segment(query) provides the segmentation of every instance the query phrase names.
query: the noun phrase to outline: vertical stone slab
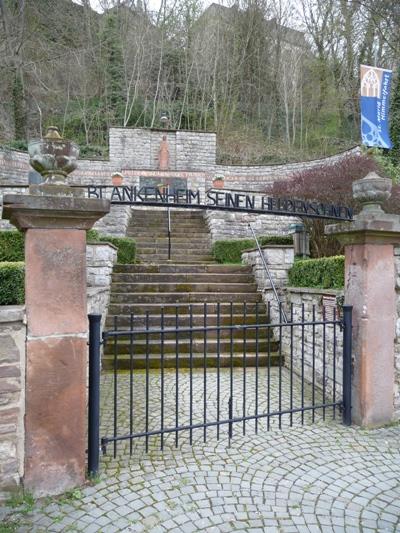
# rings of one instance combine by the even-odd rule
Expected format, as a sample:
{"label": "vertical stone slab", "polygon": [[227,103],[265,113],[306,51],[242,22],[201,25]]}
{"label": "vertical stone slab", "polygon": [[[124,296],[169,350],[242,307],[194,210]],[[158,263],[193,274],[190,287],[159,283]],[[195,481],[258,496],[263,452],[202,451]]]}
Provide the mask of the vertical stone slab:
{"label": "vertical stone slab", "polygon": [[87,338],[86,232],[98,219],[109,211],[109,201],[68,197],[20,196],[10,195],[5,197],[3,214],[15,225],[26,232],[25,238],[27,338],[25,429],[25,463],[24,486],[38,496],[57,494],[83,483],[85,477],[86,455],[86,394]]}
{"label": "vertical stone slab", "polygon": [[353,422],[365,426],[377,426],[391,421],[393,414],[394,352],[395,317],[395,280],[393,250],[393,244],[353,244],[345,247],[345,257],[346,303],[353,306],[353,343],[354,363],[353,386]]}

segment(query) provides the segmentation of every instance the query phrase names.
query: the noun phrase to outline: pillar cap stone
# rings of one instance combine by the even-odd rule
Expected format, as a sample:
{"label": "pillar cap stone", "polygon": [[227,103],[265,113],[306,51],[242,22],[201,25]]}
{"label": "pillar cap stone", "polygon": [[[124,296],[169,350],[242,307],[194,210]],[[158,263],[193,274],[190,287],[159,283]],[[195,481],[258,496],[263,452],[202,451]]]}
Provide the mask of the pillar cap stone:
{"label": "pillar cap stone", "polygon": [[3,201],[3,209],[2,218],[7,219],[20,230],[33,229],[76,229],[89,230],[94,224],[94,223],[105,215],[110,211],[110,204],[109,200],[101,199],[92,199],[77,197],[43,196],[9,194],[4,196]]}
{"label": "pillar cap stone", "polygon": [[343,244],[396,244],[400,243],[400,217],[397,215],[387,214],[382,212],[375,216],[371,213],[370,218],[356,217],[354,221],[350,222],[329,225],[325,227],[325,234],[335,236]]}

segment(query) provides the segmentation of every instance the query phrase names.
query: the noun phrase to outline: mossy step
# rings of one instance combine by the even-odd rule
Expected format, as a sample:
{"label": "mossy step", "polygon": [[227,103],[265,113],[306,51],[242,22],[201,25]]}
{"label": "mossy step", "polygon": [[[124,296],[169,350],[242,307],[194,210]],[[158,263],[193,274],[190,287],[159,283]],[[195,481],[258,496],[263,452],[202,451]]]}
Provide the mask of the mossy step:
{"label": "mossy step", "polygon": [[114,267],[113,272],[118,273],[181,273],[189,274],[194,273],[211,273],[215,274],[242,273],[252,273],[252,267],[245,265],[230,265],[213,263],[213,264],[192,263],[182,264],[163,262],[165,263],[153,264],[116,264]]}
{"label": "mossy step", "polygon": [[[207,368],[216,368],[220,365],[220,368],[238,367],[242,368],[244,364],[244,356],[235,354],[231,358],[230,354],[225,353],[221,353],[219,359],[214,355],[207,355],[205,360],[197,355],[191,357],[181,354],[179,357],[178,365],[179,369],[189,369],[192,364],[192,368],[204,368],[204,362]],[[246,368],[258,366],[261,367],[272,367],[279,366],[284,364],[284,358],[274,351],[269,354],[261,353],[257,354],[248,352],[245,360]],[[118,355],[117,360],[116,370],[129,370],[131,366],[131,361],[129,355]],[[147,361],[145,357],[135,357],[132,362],[133,369],[145,369],[147,365]],[[175,356],[165,355],[163,361],[163,366],[165,369],[176,368],[176,360]],[[150,356],[148,360],[148,367],[152,369],[161,369],[161,360],[160,356]],[[114,369],[114,357],[107,356],[103,358],[102,366],[105,371],[110,371]]]}
{"label": "mossy step", "polygon": [[251,274],[231,273],[222,273],[218,274],[206,273],[132,273],[119,273],[117,272],[112,275],[113,282],[120,283],[135,283],[139,282],[158,283],[168,282],[169,283],[191,283],[195,282],[202,283],[254,283],[254,278]]}
{"label": "mossy step", "polygon": [[[154,314],[160,314],[163,308],[165,314],[175,314],[177,309],[178,314],[186,316],[188,312],[188,303],[182,303],[172,304],[156,302],[149,302],[147,303],[111,303],[109,307],[109,315],[126,315],[132,313],[139,315],[144,314],[147,312]],[[227,302],[222,302],[219,307],[221,314],[229,314],[232,307],[233,314],[243,316],[244,308],[244,303],[240,302],[232,303],[232,306]],[[207,314],[215,314],[217,310],[217,304],[207,302],[203,303],[195,302],[191,304],[194,315],[195,313],[203,314],[206,303]],[[246,308],[248,316],[256,312],[256,304],[246,302]],[[262,300],[258,304],[258,308],[262,310]]]}
{"label": "mossy step", "polygon": [[[252,324],[266,324],[269,322],[265,313],[265,309],[263,305],[259,305],[258,321],[256,314],[247,314],[244,320],[243,313],[233,314],[232,317],[228,314],[221,313],[219,317],[220,325],[224,326],[228,326],[232,323],[233,325]],[[106,330],[114,329],[115,323],[115,318],[118,329],[126,329],[130,327],[131,321],[131,314],[124,314],[120,315],[108,315],[106,322]],[[155,314],[149,314],[148,323],[150,328],[160,328],[161,320],[160,312]],[[146,323],[146,316],[142,314],[139,315],[135,314],[132,317],[134,327],[144,328]],[[192,325],[195,327],[204,327],[204,314],[192,314]],[[175,314],[164,314],[164,327],[175,327],[176,319]],[[178,323],[180,327],[188,327],[190,323],[190,315],[186,313],[178,315]],[[216,326],[218,318],[216,313],[208,313],[206,320],[207,326]]]}
{"label": "mossy step", "polygon": [[261,302],[262,298],[260,293],[251,292],[233,293],[222,292],[218,293],[203,292],[161,293],[157,292],[153,293],[139,292],[132,293],[122,292],[120,293],[112,292],[110,298],[111,303],[162,303],[166,304],[185,303],[214,302],[212,303],[223,302]]}
{"label": "mossy step", "polygon": [[181,283],[167,282],[144,283],[138,282],[132,283],[122,282],[124,283],[113,282],[111,289],[113,293],[172,293],[191,293],[195,292],[208,293],[233,293],[248,293],[257,291],[257,287],[255,283],[237,283],[221,282],[211,283],[201,282],[195,283],[185,282]]}

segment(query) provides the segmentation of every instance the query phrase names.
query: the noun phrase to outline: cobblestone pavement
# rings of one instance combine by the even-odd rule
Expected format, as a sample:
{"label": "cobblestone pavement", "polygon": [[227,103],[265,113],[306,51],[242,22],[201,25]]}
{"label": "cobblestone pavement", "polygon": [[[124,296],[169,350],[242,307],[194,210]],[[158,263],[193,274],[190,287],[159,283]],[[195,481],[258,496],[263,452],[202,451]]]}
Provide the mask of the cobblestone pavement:
{"label": "cobblestone pavement", "polygon": [[[305,416],[305,426],[300,425],[300,415],[295,415],[291,429],[289,414],[282,418],[282,431],[278,427],[280,418],[274,417],[268,433],[265,420],[259,424],[258,435],[254,433],[254,421],[248,423],[244,437],[242,424],[235,425],[234,436],[230,443],[224,425],[217,442],[215,428],[209,428],[207,442],[203,443],[203,430],[193,431],[194,446],[189,445],[187,432],[181,434],[175,449],[175,433],[165,438],[163,453],[159,448],[159,436],[149,440],[149,453],[145,452],[143,438],[132,443],[132,457],[129,456],[129,441],[119,445],[114,460],[111,446],[103,459],[99,482],[55,499],[48,499],[14,508],[4,508],[0,515],[4,522],[0,532],[25,531],[43,532],[74,531],[113,533],[118,531],[162,533],[219,532],[344,532],[400,531],[400,425],[372,431],[343,427],[327,409],[325,423],[318,412],[313,425],[311,412]],[[279,404],[279,380],[282,384],[281,404],[286,407],[290,401],[290,380],[285,370],[272,369],[270,377],[270,409]],[[118,434],[122,434],[129,426],[127,408],[129,404],[129,375],[120,374],[118,378],[119,395]],[[113,420],[111,414],[113,382],[109,374],[103,377],[103,400],[102,435],[112,435]],[[155,371],[150,380],[149,428],[159,420],[158,392],[159,378]],[[135,391],[140,404],[134,405],[139,432],[145,416],[141,394],[146,394],[144,373],[135,375]],[[195,371],[193,386],[195,392],[194,419],[202,415],[204,385],[201,371]],[[175,405],[175,374],[171,372],[166,374],[166,424],[173,411],[168,409]],[[246,413],[255,411],[255,373],[248,368],[246,387]],[[188,415],[187,394],[188,374],[181,373],[179,421],[183,422]],[[216,407],[214,392],[216,373],[211,371],[206,394],[208,419],[215,416]],[[242,411],[243,374],[239,370],[234,374],[235,413]],[[259,375],[259,412],[263,412],[268,398],[266,391],[267,376],[264,369]],[[221,413],[230,395],[229,372],[221,371]],[[293,401],[295,406],[301,402],[302,392],[297,383],[293,383]],[[305,405],[309,400],[310,390],[304,390]]]}

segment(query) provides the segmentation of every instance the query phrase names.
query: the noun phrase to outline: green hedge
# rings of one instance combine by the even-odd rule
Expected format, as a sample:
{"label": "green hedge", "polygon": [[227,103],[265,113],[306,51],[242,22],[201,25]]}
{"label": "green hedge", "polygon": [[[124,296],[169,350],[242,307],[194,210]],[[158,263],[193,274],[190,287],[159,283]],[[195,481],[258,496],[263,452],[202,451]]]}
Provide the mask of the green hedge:
{"label": "green hedge", "polygon": [[295,287],[304,287],[330,289],[339,289],[344,287],[344,256],[334,256],[325,258],[301,260],[297,260],[289,271],[289,285]]}
{"label": "green hedge", "polygon": [[24,261],[24,234],[18,231],[0,231],[0,262],[8,261],[9,262]]}
{"label": "green hedge", "polygon": [[[215,260],[220,263],[241,263],[241,255],[244,250],[254,248],[256,245],[254,239],[236,239],[234,240],[225,240],[217,241],[213,244],[212,251]],[[260,245],[289,245],[293,244],[293,240],[291,236],[262,236],[258,238]]]}
{"label": "green hedge", "polygon": [[0,262],[0,305],[10,305],[23,304],[25,297],[25,271],[23,262]]}
{"label": "green hedge", "polygon": [[135,262],[136,252],[136,244],[134,240],[130,238],[126,237],[118,237],[104,236],[100,235],[98,231],[92,229],[87,232],[87,240],[94,242],[108,242],[114,245],[118,250],[117,255],[117,259],[118,263],[123,264],[129,264]]}
{"label": "green hedge", "polygon": [[135,263],[136,251],[136,244],[134,240],[130,238],[126,237],[115,237],[101,236],[99,240],[102,242],[108,242],[116,246],[118,250],[117,255],[117,262],[121,264],[128,264]]}

